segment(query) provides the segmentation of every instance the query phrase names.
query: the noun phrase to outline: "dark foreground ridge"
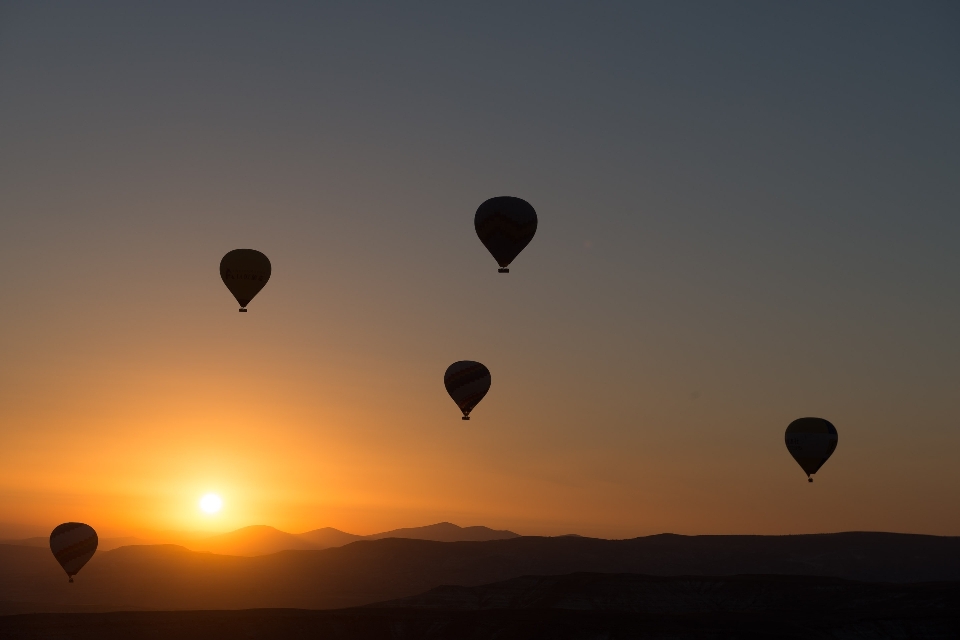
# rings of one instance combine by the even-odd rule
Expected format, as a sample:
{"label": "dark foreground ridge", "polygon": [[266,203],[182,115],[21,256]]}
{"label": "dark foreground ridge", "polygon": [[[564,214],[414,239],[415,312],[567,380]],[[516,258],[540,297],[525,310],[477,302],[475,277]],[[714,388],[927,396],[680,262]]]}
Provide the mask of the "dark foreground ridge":
{"label": "dark foreground ridge", "polygon": [[194,552],[172,545],[124,547],[95,555],[71,585],[48,549],[0,545],[0,613],[103,611],[108,610],[238,609],[267,608],[339,609],[412,596],[442,585],[476,586],[529,575],[560,575],[579,572],[626,573],[666,576],[726,576],[739,574],[824,576],[872,582],[903,582],[960,581],[960,538],[882,533],[844,533],[794,536],[692,536],[662,535],[626,540],[605,540],[575,537],[532,537],[470,542],[441,542],[394,538],[358,542],[326,550],[285,551],[265,556],[243,557]]}
{"label": "dark foreground ridge", "polygon": [[348,640],[391,639],[588,639],[651,638],[668,639],[753,638],[815,639],[822,638],[960,638],[960,583],[902,584],[872,584],[828,578],[782,576],[656,577],[627,574],[578,574],[561,576],[529,576],[478,587],[441,587],[415,597],[355,609],[316,611],[289,609],[263,609],[232,611],[138,612],[67,614],[35,614],[0,617],[0,637],[13,640],[68,637],[76,640],[175,637],[179,640],[233,638],[290,639],[326,637]]}
{"label": "dark foreground ridge", "polygon": [[441,610],[560,609],[590,611],[627,611],[639,613],[676,615],[722,613],[785,613],[800,611],[823,615],[848,611],[871,614],[953,612],[960,617],[960,582],[898,584],[861,582],[832,578],[805,576],[691,576],[663,577],[632,574],[577,573],[558,576],[526,576],[491,584],[471,587],[441,586],[419,595],[370,605],[366,608],[396,608]]}

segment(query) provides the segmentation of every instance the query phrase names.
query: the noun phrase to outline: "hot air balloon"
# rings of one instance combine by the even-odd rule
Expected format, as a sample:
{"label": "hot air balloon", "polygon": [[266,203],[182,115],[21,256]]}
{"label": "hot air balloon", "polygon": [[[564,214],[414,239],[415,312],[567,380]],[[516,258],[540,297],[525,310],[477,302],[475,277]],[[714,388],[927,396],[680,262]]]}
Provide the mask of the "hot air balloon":
{"label": "hot air balloon", "polygon": [[524,200],[516,197],[502,196],[489,199],[482,203],[475,214],[475,230],[480,240],[500,265],[499,273],[509,273],[508,266],[530,242],[534,236],[537,228],[537,214],[532,206]]}
{"label": "hot air balloon", "polygon": [[463,413],[462,420],[470,420],[469,415],[473,408],[481,401],[488,391],[491,385],[491,376],[489,371],[482,363],[471,361],[458,361],[449,366],[444,375],[444,386],[451,397]]}
{"label": "hot air balloon", "polygon": [[271,276],[271,264],[268,258],[261,252],[250,249],[236,249],[227,253],[222,259],[220,265],[220,274],[224,283],[240,305],[239,312],[247,312],[246,306],[265,285]]}
{"label": "hot air balloon", "polygon": [[50,547],[54,556],[69,577],[69,582],[74,582],[73,578],[80,570],[93,556],[98,546],[98,538],[94,529],[88,525],[81,523],[69,522],[58,525],[52,532],[50,536]]}
{"label": "hot air balloon", "polygon": [[785,435],[786,445],[790,453],[808,476],[808,482],[813,482],[811,475],[816,473],[832,454],[838,444],[838,434],[834,425],[825,419],[809,417],[795,420],[787,427]]}

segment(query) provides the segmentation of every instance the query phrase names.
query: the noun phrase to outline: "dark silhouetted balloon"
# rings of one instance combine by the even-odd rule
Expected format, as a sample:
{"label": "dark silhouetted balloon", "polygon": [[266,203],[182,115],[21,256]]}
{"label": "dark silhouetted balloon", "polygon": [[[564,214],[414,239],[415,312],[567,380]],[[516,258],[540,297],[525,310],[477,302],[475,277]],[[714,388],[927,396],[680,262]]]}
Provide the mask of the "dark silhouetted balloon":
{"label": "dark silhouetted balloon", "polygon": [[220,265],[220,274],[224,283],[240,305],[239,312],[247,312],[246,307],[261,289],[265,286],[271,275],[271,264],[268,258],[261,252],[250,249],[238,249],[228,252],[222,259]]}
{"label": "dark silhouetted balloon", "polygon": [[73,578],[80,570],[93,556],[98,546],[98,538],[94,529],[88,525],[81,523],[69,522],[58,525],[52,532],[50,536],[50,549],[57,560],[69,577],[69,582],[73,583]]}
{"label": "dark silhouetted balloon", "polygon": [[838,444],[838,433],[834,425],[825,419],[809,417],[795,420],[786,428],[785,440],[788,450],[807,475],[809,483],[814,480],[809,476],[816,473],[832,454]]}
{"label": "dark silhouetted balloon", "polygon": [[475,227],[478,237],[500,265],[499,273],[509,273],[508,266],[531,241],[536,232],[538,220],[534,208],[524,200],[516,197],[502,196],[489,199],[480,205],[475,215]]}
{"label": "dark silhouetted balloon", "polygon": [[491,385],[491,376],[489,370],[481,363],[470,361],[458,361],[448,367],[444,375],[444,386],[463,414],[462,420],[469,420],[469,414],[487,393]]}

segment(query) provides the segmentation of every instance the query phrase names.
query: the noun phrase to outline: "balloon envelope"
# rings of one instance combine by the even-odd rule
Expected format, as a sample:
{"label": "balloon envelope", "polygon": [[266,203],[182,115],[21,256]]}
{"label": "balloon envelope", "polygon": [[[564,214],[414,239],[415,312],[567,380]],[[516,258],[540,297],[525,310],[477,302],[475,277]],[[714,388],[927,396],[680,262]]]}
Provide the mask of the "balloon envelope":
{"label": "balloon envelope", "polygon": [[506,196],[490,198],[480,205],[475,215],[475,230],[480,240],[493,256],[501,267],[500,272],[508,272],[507,267],[531,241],[537,229],[537,215],[533,207],[523,199]]}
{"label": "balloon envelope", "polygon": [[491,376],[489,371],[482,363],[471,361],[458,361],[449,366],[444,375],[444,386],[451,397],[463,413],[463,419],[468,421],[470,412],[481,401],[488,391],[491,385]]}
{"label": "balloon envelope", "polygon": [[833,453],[838,443],[838,434],[834,425],[825,419],[809,417],[795,420],[786,428],[785,440],[788,450],[807,475],[815,474]]}
{"label": "balloon envelope", "polygon": [[261,252],[250,249],[236,249],[227,253],[222,259],[220,265],[220,274],[224,283],[237,300],[241,307],[240,311],[246,311],[246,306],[265,285],[271,276],[271,264],[268,258]]}
{"label": "balloon envelope", "polygon": [[98,545],[98,538],[94,529],[88,525],[81,523],[69,522],[58,525],[52,532],[50,536],[50,548],[56,558],[73,583],[73,578],[95,553]]}

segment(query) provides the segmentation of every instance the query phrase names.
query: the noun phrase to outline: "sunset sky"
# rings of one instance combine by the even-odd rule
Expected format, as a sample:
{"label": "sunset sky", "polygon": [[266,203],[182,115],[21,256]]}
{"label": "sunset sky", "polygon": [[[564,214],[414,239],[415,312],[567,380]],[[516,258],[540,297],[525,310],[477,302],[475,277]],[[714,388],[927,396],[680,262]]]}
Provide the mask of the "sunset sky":
{"label": "sunset sky", "polygon": [[[43,2],[0,2],[0,273],[0,532],[45,532],[64,520],[88,522],[104,536],[153,531],[224,531],[258,523],[294,532],[329,526],[359,534],[444,521],[535,533],[628,537],[657,533],[789,533],[878,530],[960,535],[960,6],[955,2],[598,2],[569,3]],[[539,212],[538,235],[503,276],[474,233],[472,216],[481,201],[500,194],[523,197]],[[802,415],[828,418],[840,431],[837,451],[810,484],[784,447],[785,426]],[[242,315],[218,276],[219,258],[239,247],[262,250],[273,263],[272,280]],[[442,386],[443,370],[461,359],[482,361],[492,372],[492,389],[466,423]],[[222,512],[204,515],[197,502],[208,491],[223,497]]]}

